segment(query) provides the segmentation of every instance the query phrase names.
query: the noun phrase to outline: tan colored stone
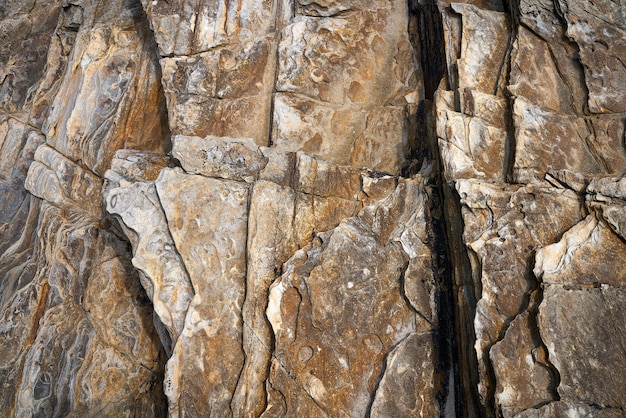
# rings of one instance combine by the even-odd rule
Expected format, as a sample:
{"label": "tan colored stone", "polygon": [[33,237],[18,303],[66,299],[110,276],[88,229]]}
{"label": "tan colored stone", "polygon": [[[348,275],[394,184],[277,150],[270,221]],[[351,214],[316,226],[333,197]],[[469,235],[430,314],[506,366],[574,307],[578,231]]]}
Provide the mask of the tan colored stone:
{"label": "tan colored stone", "polygon": [[160,153],[153,153],[142,151],[124,149],[117,150],[112,161],[110,170],[119,174],[123,177],[129,180],[144,181],[155,181],[161,170],[169,164],[170,158]]}
{"label": "tan colored stone", "polygon": [[366,110],[345,106],[340,106],[318,102],[311,99],[290,94],[277,93],[274,100],[272,139],[273,147],[282,152],[290,152],[301,151],[338,164],[349,164],[355,140],[365,126],[368,114]]}
{"label": "tan colored stone", "polygon": [[[559,372],[560,383],[557,389],[562,400],[584,403],[588,405],[597,405],[601,408],[624,408],[626,383],[623,371],[626,366],[626,358],[623,354],[626,348],[625,317],[626,308],[625,304],[626,296],[623,288],[604,285],[594,288],[570,288],[555,285],[546,287],[544,298],[539,308],[539,326],[541,337],[548,348],[550,361]],[[611,261],[604,259],[601,248],[590,254],[581,254],[577,256],[588,260],[595,258],[601,263]],[[614,281],[614,278],[606,278],[601,282]],[[577,276],[570,276],[573,280]]]}
{"label": "tan colored stone", "polygon": [[[405,340],[401,342],[389,353],[385,372],[378,387],[372,406],[370,416],[375,417],[432,417],[441,415],[438,405],[432,402],[441,388],[438,385],[438,379],[433,368],[429,367],[428,364],[436,363],[438,354],[432,338],[432,334],[411,334]],[[423,367],[415,367],[415,360],[422,362]]]}
{"label": "tan colored stone", "polygon": [[[489,124],[479,117],[472,117],[462,113],[455,112],[448,108],[444,100],[438,93],[436,97],[437,115],[437,133],[439,148],[443,165],[443,170],[446,180],[451,181],[456,179],[471,178],[490,180],[504,180],[505,174],[505,150],[507,138],[507,134],[505,130]],[[470,112],[469,105],[465,105],[465,111]],[[466,90],[467,95],[472,95],[472,91]]]}
{"label": "tan colored stone", "polygon": [[525,312],[514,319],[509,326],[503,339],[492,346],[489,354],[494,370],[496,384],[495,393],[496,406],[504,417],[513,417],[519,412],[532,408],[557,399],[556,395],[553,391],[554,377],[545,362],[546,353],[544,347],[538,344],[533,334],[535,330],[529,313]]}
{"label": "tan colored stone", "polygon": [[[245,292],[247,216],[248,208],[248,186],[243,183],[187,174],[179,169],[164,169],[155,183],[159,199],[163,207],[173,239],[188,272],[195,294],[190,303],[183,330],[175,346],[172,356],[168,362],[165,381],[165,392],[168,397],[170,414],[176,416],[191,410],[210,416],[228,416],[232,414],[230,404],[244,361],[241,311]],[[196,382],[205,382],[202,386]]]}
{"label": "tan colored stone", "polygon": [[568,80],[563,80],[560,70],[555,61],[551,46],[537,35],[522,26],[519,30],[512,53],[511,74],[508,89],[512,95],[522,97],[533,105],[545,110],[569,114],[573,113],[572,93],[568,84],[566,84]]}
{"label": "tan colored stone", "polygon": [[165,134],[160,120],[164,104],[158,77],[154,70],[156,63],[149,47],[144,46],[147,35],[146,31],[128,24],[134,17],[126,9],[116,24],[99,23],[78,33],[75,47],[77,51],[68,62],[69,71],[64,74],[43,129],[49,144],[67,157],[83,165],[99,175],[103,175],[110,163],[116,150],[120,148],[137,148],[154,151],[162,150]]}
{"label": "tan colored stone", "polygon": [[3,3],[0,7],[0,37],[2,41],[0,45],[0,109],[12,114],[29,109],[33,99],[33,92],[44,73],[46,58],[49,48],[61,10],[59,2],[52,0],[29,0],[20,2],[15,1]]}
{"label": "tan colored stone", "polygon": [[411,106],[403,107],[386,107],[374,110],[368,114],[364,130],[356,137],[350,163],[355,167],[366,167],[372,170],[393,174],[398,174],[408,158],[411,140],[415,127],[412,122],[415,118],[415,107]]}
{"label": "tan colored stone", "polygon": [[448,66],[452,68],[456,67],[458,74],[458,84],[455,88],[463,89],[467,88],[494,95],[501,95],[504,88],[505,79],[503,75],[507,42],[509,34],[509,26],[506,15],[500,12],[482,10],[471,4],[455,3],[451,5],[453,11],[462,15],[462,31],[453,42],[460,42],[460,48],[457,55],[452,58],[455,62],[448,62]]}
{"label": "tan colored stone", "polygon": [[603,166],[587,145],[592,135],[584,119],[579,117],[550,112],[534,105],[519,96],[514,102],[513,116],[515,127],[515,161],[513,169],[513,178],[515,182],[525,183],[535,181],[541,181],[548,171],[556,169],[566,169],[587,174],[595,174],[603,172]]}
{"label": "tan colored stone", "polygon": [[281,0],[269,1],[261,3],[251,0],[245,0],[233,3],[213,0],[204,1],[194,0],[184,0],[179,2],[171,3],[165,0],[142,0],[143,5],[150,20],[161,56],[171,56],[194,55],[226,44],[235,40],[249,39],[267,35],[273,28],[277,19],[276,15],[280,18],[285,11],[276,13],[277,8],[285,8],[286,4]]}
{"label": "tan colored stone", "polygon": [[[267,315],[276,336],[275,354],[277,361],[273,363],[270,376],[271,390],[268,412],[283,398],[282,410],[288,415],[297,411],[314,416],[321,414],[359,416],[365,412],[375,389],[375,384],[383,370],[381,362],[394,345],[407,338],[418,329],[424,329],[424,323],[410,308],[403,296],[404,291],[398,284],[398,278],[406,267],[405,257],[410,260],[417,256],[410,232],[420,235],[420,195],[423,185],[418,181],[407,181],[399,184],[394,193],[382,201],[364,208],[358,216],[344,221],[331,231],[317,235],[310,244],[300,250],[284,265],[283,274],[271,287]],[[431,387],[434,368],[409,371],[416,387]],[[401,408],[416,408],[425,411],[437,410],[430,397],[421,402],[412,402],[408,399]],[[389,380],[401,372],[391,367]],[[382,389],[379,402],[384,402],[385,395]],[[428,358],[427,350],[421,354]]]}
{"label": "tan colored stone", "polygon": [[290,152],[301,151],[331,162],[344,165],[349,164],[396,175],[408,157],[408,146],[411,133],[411,107],[384,107],[367,111],[358,107],[322,103],[308,98],[287,94],[277,94],[274,103],[274,122],[272,144],[280,152]]}
{"label": "tan colored stone", "polygon": [[241,181],[251,182],[257,179],[259,173],[268,162],[251,138],[234,138],[209,136],[204,138],[176,135],[173,140],[172,156],[178,160],[186,172],[193,174],[199,174],[210,177],[216,177]]}
{"label": "tan colored stone", "polygon": [[[585,286],[596,286],[602,283],[618,287],[623,286],[626,275],[626,265],[621,261],[624,255],[624,245],[621,239],[612,232],[609,228],[592,216],[588,216],[587,218],[568,230],[558,242],[538,250],[535,261],[534,271],[536,276],[541,277],[543,283],[551,284]],[[603,263],[597,263],[597,258],[590,256],[601,247]]]}
{"label": "tan colored stone", "polygon": [[275,41],[269,36],[226,46],[188,57],[162,58],[161,63],[163,70],[163,85],[168,104],[169,123],[171,131],[176,134],[204,137],[208,135],[231,137],[252,137],[258,145],[268,145],[270,122],[272,85],[275,71]]}
{"label": "tan colored stone", "polygon": [[[250,412],[260,414],[266,407],[266,381],[273,351],[271,327],[265,315],[270,285],[282,270],[282,265],[295,251],[311,242],[316,232],[334,228],[341,220],[354,214],[359,206],[358,201],[335,197],[344,194],[354,196],[358,191],[359,179],[354,183],[356,170],[350,167],[340,167],[318,161],[299,153],[297,167],[292,173],[296,189],[265,181],[255,182],[251,198],[248,231],[246,297],[243,307],[245,364],[233,403],[234,415],[240,415]],[[327,197],[302,193],[298,188],[328,195]],[[345,183],[330,182],[345,173]],[[357,190],[349,190],[352,184]]]}
{"label": "tan colored stone", "polygon": [[102,180],[94,174],[77,165],[63,155],[47,145],[41,145],[35,153],[35,161],[31,164],[25,184],[25,188],[35,195],[61,208],[82,211],[87,211],[87,216],[100,217],[101,213],[101,203],[92,199],[92,195],[100,195],[102,186]]}
{"label": "tan colored stone", "polygon": [[109,170],[106,174],[107,182],[103,193],[107,212],[119,220],[123,230],[133,246],[133,266],[138,269],[141,282],[153,304],[155,313],[169,334],[161,337],[168,353],[171,354],[175,343],[182,332],[189,304],[194,294],[190,279],[172,238],[160,201],[153,183],[128,181],[115,172]]}
{"label": "tan colored stone", "polygon": [[626,171],[626,128],[623,115],[615,114],[613,115],[595,115],[587,119],[593,135],[590,139],[590,148],[599,158],[605,172],[609,173],[622,174]]}
{"label": "tan colored stone", "polygon": [[588,107],[591,112],[596,113],[622,112],[626,111],[626,94],[623,87],[626,83],[626,70],[623,59],[626,53],[626,28],[623,5],[616,7],[614,3],[609,0],[603,0],[591,3],[582,3],[563,0],[558,0],[558,6],[567,25],[566,35],[579,46],[579,55],[585,71],[585,81],[588,91]]}
{"label": "tan colored stone", "polygon": [[279,68],[276,86],[277,91],[301,94],[316,100],[338,104],[352,104],[359,107],[369,107],[385,105],[403,105],[417,102],[421,96],[417,86],[413,51],[406,32],[398,29],[407,27],[406,5],[401,1],[393,0],[389,2],[377,2],[375,11],[357,11],[341,17],[300,17],[284,29],[279,47]]}
{"label": "tan colored stone", "polygon": [[593,405],[568,401],[559,401],[557,402],[552,402],[546,405],[536,409],[530,409],[514,416],[517,418],[569,418],[575,416],[583,418],[591,417],[606,418],[619,418],[623,416],[623,411],[616,408],[603,408]]}
{"label": "tan colored stone", "polygon": [[481,284],[481,293],[476,305],[474,324],[476,339],[475,345],[480,376],[479,391],[485,403],[493,388],[489,375],[490,365],[488,353],[492,345],[503,338],[506,324],[525,309],[527,298],[535,286],[533,278],[528,274],[535,250],[553,242],[564,232],[578,222],[581,216],[578,197],[572,190],[552,188],[538,183],[526,186],[484,183],[476,180],[458,180],[455,185],[461,199],[464,226],[463,238],[468,250],[473,275]]}
{"label": "tan colored stone", "polygon": [[[136,412],[139,405],[156,414],[162,413],[162,401],[159,388],[151,386],[151,381],[160,372],[160,348],[157,335],[151,323],[144,321],[150,311],[145,296],[128,261],[123,242],[88,219],[83,218],[71,223],[65,221],[60,210],[43,202],[39,218],[41,238],[53,238],[43,242],[34,255],[48,266],[44,270],[31,269],[21,272],[25,287],[11,295],[10,306],[30,307],[28,314],[6,324],[13,324],[13,331],[3,330],[3,341],[15,340],[15,333],[23,333],[22,352],[11,352],[12,344],[3,344],[3,359],[16,358],[20,375],[10,382],[12,389],[2,391],[8,395],[13,394],[14,406],[11,401],[3,403],[3,411],[11,411],[15,416],[46,415],[82,415],[92,410]],[[76,388],[71,397],[66,396],[69,386]],[[28,317],[33,324],[21,322]]]}

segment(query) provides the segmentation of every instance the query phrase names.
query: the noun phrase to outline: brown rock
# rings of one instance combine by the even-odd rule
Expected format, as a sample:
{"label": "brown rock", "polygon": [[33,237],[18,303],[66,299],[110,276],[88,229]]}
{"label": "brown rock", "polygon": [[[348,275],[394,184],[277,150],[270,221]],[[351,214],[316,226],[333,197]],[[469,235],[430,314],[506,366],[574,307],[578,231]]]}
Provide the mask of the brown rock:
{"label": "brown rock", "polygon": [[[191,410],[211,416],[231,415],[230,403],[244,362],[241,309],[245,294],[247,213],[248,209],[248,186],[242,183],[187,174],[179,169],[164,169],[155,183],[159,199],[163,207],[175,245],[188,272],[195,294],[190,303],[183,330],[176,343],[172,356],[168,362],[165,383],[165,392],[168,397],[170,415],[177,415]],[[207,384],[198,385],[199,380]]]}
{"label": "brown rock", "polygon": [[614,7],[613,3],[607,0],[587,4],[558,0],[558,6],[567,25],[567,36],[578,45],[581,59],[585,73],[585,81],[588,91],[588,107],[592,113],[626,112],[626,94],[623,88],[626,82],[626,69],[623,63],[622,58],[626,52],[626,27],[623,9],[619,7]]}
{"label": "brown rock", "polygon": [[186,57],[162,58],[161,63],[163,70],[163,86],[168,103],[169,124],[172,132],[176,134],[204,137],[208,135],[231,137],[252,137],[258,145],[267,145],[269,141],[272,85],[275,71],[275,41],[269,36],[226,46],[217,49]]}
{"label": "brown rock", "polygon": [[[155,151],[161,150],[165,139],[160,117],[164,110],[158,75],[155,70],[156,62],[148,42],[148,30],[140,25],[132,26],[135,10],[115,4],[97,17],[103,20],[81,26],[74,47],[76,53],[72,55],[67,65],[70,70],[64,74],[43,129],[49,145],[64,155],[99,175],[103,174],[109,166],[115,152],[119,148],[138,148]],[[113,23],[109,22],[107,12],[112,15],[117,13]]]}
{"label": "brown rock", "polygon": [[141,282],[153,304],[155,313],[168,332],[167,336],[161,335],[166,351],[170,354],[183,328],[189,304],[194,294],[190,279],[173,240],[154,184],[140,181],[130,182],[122,177],[117,172],[107,171],[106,176],[107,182],[103,193],[107,212],[119,220],[121,226],[133,247],[132,265],[138,269]]}
{"label": "brown rock", "polygon": [[258,178],[258,174],[268,162],[251,138],[224,138],[211,136],[204,138],[177,135],[173,140],[172,156],[180,162],[185,171],[189,173],[234,180],[250,182]]}
{"label": "brown rock", "polygon": [[503,339],[493,345],[489,354],[493,367],[496,381],[495,396],[495,402],[504,417],[513,417],[519,412],[538,406],[556,399],[556,395],[553,393],[554,379],[550,370],[544,359],[546,355],[545,348],[539,344],[533,334],[536,330],[536,326],[531,320],[530,314],[527,312],[516,317],[509,326]]}
{"label": "brown rock", "polygon": [[[535,249],[553,242],[565,231],[580,220],[580,209],[577,195],[572,190],[551,188],[538,184],[523,186],[485,183],[473,180],[457,180],[456,188],[461,198],[462,212],[465,228],[463,236],[470,258],[472,273],[482,284],[474,318],[475,344],[480,375],[479,392],[487,402],[493,383],[489,378],[490,365],[488,354],[492,345],[503,338],[507,323],[525,310],[528,297],[536,284],[529,274]],[[542,225],[541,229],[536,229],[536,225]]]}
{"label": "brown rock", "polygon": [[[467,113],[475,114],[474,108],[473,92],[467,88],[465,91],[468,103],[464,105],[466,114],[452,111],[448,106],[444,97],[438,93],[436,97],[437,117],[437,131],[438,143],[443,165],[443,171],[447,181],[451,181],[456,179],[471,178],[490,180],[504,180],[505,158],[505,150],[507,134],[502,126],[498,127],[491,125],[479,117],[466,116]],[[504,123],[495,120],[500,126]],[[498,103],[493,95],[494,104]],[[480,106],[480,109],[488,106]]]}
{"label": "brown rock", "polygon": [[526,99],[519,97],[514,102],[513,116],[516,129],[515,134],[515,161],[513,169],[513,179],[517,182],[524,183],[541,180],[549,170],[558,169],[563,169],[590,174],[595,174],[603,172],[602,164],[589,148],[587,144],[592,135],[588,128],[584,118],[549,112],[529,103]]}
{"label": "brown rock", "polygon": [[[544,294],[544,298],[539,310],[539,326],[542,338],[548,347],[550,361],[559,372],[560,383],[557,389],[561,399],[591,405],[597,405],[601,408],[624,408],[626,382],[623,373],[626,358],[623,354],[626,338],[624,331],[624,323],[626,323],[624,302],[625,298],[624,289],[605,285],[597,288],[577,288],[570,289],[560,286],[548,286]],[[602,249],[597,256],[602,259]],[[594,257],[587,254],[584,258]]]}
{"label": "brown rock", "polygon": [[[400,416],[413,417],[428,417],[441,415],[438,406],[430,401],[435,398],[440,389],[437,385],[438,380],[434,370],[428,364],[436,363],[436,350],[430,334],[411,334],[388,354],[386,370],[377,390],[371,411],[371,416],[376,417]],[[416,359],[422,362],[422,367],[415,367],[414,363]]]}
{"label": "brown rock", "polygon": [[[405,258],[413,258],[404,249],[402,237],[414,227],[419,232],[419,225],[412,222],[402,223],[402,219],[415,220],[413,201],[420,192],[419,182],[406,182],[399,185],[394,194],[379,204],[374,204],[364,209],[358,217],[350,218],[331,231],[316,236],[310,244],[298,251],[284,267],[284,274],[271,286],[267,315],[276,336],[275,354],[277,362],[273,363],[270,379],[273,390],[281,394],[287,414],[296,411],[313,415],[326,414],[361,415],[365,412],[382,369],[382,361],[393,346],[408,337],[422,325],[403,297],[403,289],[398,286],[398,278],[406,267]],[[433,369],[409,371],[416,388],[432,388]],[[436,411],[437,405],[427,398],[422,402],[405,402],[403,407],[425,411]],[[388,371],[391,380],[402,372],[393,368]],[[386,216],[393,216],[397,223],[385,224]],[[384,402],[386,385],[380,395],[380,403]],[[271,401],[276,396],[270,397],[269,412],[275,407]],[[397,349],[402,354],[407,347]]]}

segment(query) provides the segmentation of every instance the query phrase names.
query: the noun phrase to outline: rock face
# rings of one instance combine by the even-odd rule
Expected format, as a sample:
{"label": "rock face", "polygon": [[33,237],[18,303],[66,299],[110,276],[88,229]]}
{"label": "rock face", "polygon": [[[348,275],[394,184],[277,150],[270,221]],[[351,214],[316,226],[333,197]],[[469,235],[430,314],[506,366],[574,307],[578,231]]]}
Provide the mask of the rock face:
{"label": "rock face", "polygon": [[452,416],[481,417],[623,416],[626,412],[626,267],[626,134],[626,8],[621,2],[549,0],[498,1],[328,0],[212,1],[178,0],[27,0],[0,3],[0,416],[417,417]]}

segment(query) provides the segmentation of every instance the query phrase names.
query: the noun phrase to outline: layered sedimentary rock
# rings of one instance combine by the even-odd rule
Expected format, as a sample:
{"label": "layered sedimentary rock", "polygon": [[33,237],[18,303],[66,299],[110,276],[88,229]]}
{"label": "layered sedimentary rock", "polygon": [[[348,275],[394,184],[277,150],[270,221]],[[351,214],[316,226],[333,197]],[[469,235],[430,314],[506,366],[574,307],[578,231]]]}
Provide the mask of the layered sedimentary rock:
{"label": "layered sedimentary rock", "polygon": [[625,413],[626,328],[623,261],[626,257],[625,40],[625,5],[610,1],[522,0],[518,1],[292,0],[251,1],[179,0],[30,0],[0,4],[0,416],[159,416],[262,417],[621,416]]}

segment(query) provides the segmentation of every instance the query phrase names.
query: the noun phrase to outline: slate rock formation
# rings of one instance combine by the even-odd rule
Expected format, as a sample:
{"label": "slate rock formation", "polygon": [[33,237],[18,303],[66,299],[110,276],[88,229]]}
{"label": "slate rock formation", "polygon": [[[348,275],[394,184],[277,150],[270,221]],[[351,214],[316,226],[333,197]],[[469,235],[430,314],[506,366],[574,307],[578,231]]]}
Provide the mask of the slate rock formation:
{"label": "slate rock formation", "polygon": [[445,0],[61,0],[0,1],[0,416],[413,417],[535,417],[572,416],[617,417],[626,414],[626,137],[626,6],[622,1],[524,0],[480,0],[456,3]]}

